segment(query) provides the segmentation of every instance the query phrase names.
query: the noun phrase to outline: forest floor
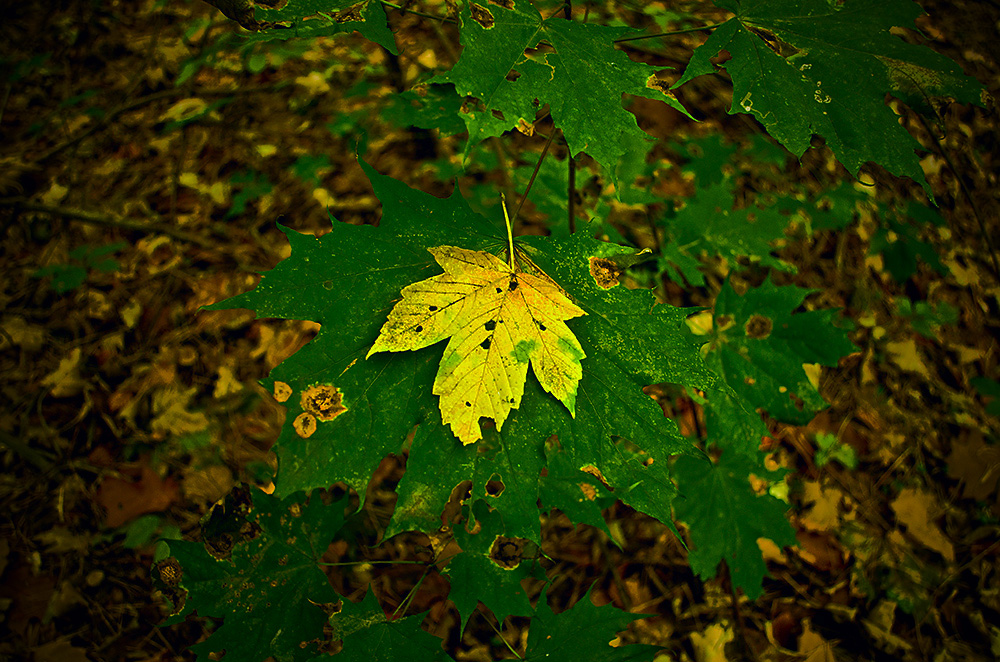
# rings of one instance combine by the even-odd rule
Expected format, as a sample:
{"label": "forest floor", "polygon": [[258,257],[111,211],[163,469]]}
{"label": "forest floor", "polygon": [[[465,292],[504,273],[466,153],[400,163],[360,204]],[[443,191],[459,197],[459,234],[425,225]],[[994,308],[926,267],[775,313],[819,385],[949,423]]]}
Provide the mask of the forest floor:
{"label": "forest floor", "polygon": [[[511,186],[510,176],[544,141],[519,135],[478,148],[476,159],[501,166],[458,171],[462,138],[393,124],[368,112],[370,101],[407,88],[422,71],[452,64],[459,48],[455,26],[389,11],[403,53],[397,60],[357,35],[245,48],[234,36],[241,29],[205,3],[160,1],[24,3],[6,8],[0,34],[3,80],[0,155],[0,403],[0,659],[46,662],[186,660],[213,623],[193,618],[161,629],[168,607],[150,580],[157,540],[193,535],[212,505],[241,483],[267,488],[277,463],[271,450],[285,412],[256,382],[316,335],[316,323],[255,318],[249,311],[205,312],[200,307],[247,290],[291,250],[275,222],[319,236],[338,222],[377,224],[381,207],[355,158],[359,129],[367,134],[366,158],[377,170],[436,196],[449,195],[457,175],[471,198]],[[620,551],[598,532],[556,518],[546,526],[547,554],[558,563],[559,581],[547,590],[569,603],[594,584],[594,599],[657,617],[638,622],[622,639],[657,644],[669,660],[935,660],[1000,659],[1000,385],[998,363],[1000,287],[977,214],[996,237],[1000,212],[1000,128],[994,111],[953,105],[940,108],[940,124],[926,124],[902,107],[903,120],[927,151],[923,162],[943,223],[886,227],[875,202],[922,197],[918,186],[871,168],[851,187],[869,197],[844,231],[792,235],[774,253],[798,270],[774,274],[774,281],[818,290],[810,305],[842,308],[858,350],[820,378],[829,407],[804,428],[769,423],[775,459],[786,468],[797,547],[762,546],[770,574],[755,602],[736,594],[724,575],[704,583],[689,570],[684,550],[662,525],[619,504],[607,516],[626,544]],[[760,162],[761,127],[744,115],[728,115],[727,80],[707,76],[679,92],[697,123],[656,102],[630,101],[643,129],[660,139],[655,194],[679,201],[694,194],[696,174],[714,168],[735,178],[742,203],[766,194],[827,190],[851,178],[820,143],[803,157]],[[956,61],[995,96],[1000,90],[997,3],[921,3],[931,16],[920,21],[926,43]],[[458,659],[488,660],[504,651],[483,619],[461,635],[440,578],[417,601]],[[660,239],[642,211],[606,202],[597,171],[583,158],[577,178],[581,216],[610,209],[606,222],[636,246],[658,247]],[[705,287],[683,287],[658,276],[653,281],[661,300],[676,305],[709,305],[726,275],[738,287],[765,277],[759,266],[707,264]],[[378,559],[418,540],[404,537],[376,546],[403,463],[390,457],[379,470],[371,511],[373,549],[349,552]],[[364,574],[330,575],[336,589],[358,601],[370,582],[385,605],[403,599],[408,573],[367,567]],[[695,33],[629,44],[630,56],[679,71],[704,34]],[[714,22],[722,13],[695,3],[674,3],[680,28]],[[699,429],[695,404],[681,396],[663,403],[688,433]],[[527,204],[519,232],[544,232],[544,208]],[[900,249],[871,250],[875,236]],[[639,25],[639,14],[620,8],[621,19]],[[444,14],[444,2],[421,5],[428,13]],[[553,159],[565,159],[565,147],[553,144]]]}

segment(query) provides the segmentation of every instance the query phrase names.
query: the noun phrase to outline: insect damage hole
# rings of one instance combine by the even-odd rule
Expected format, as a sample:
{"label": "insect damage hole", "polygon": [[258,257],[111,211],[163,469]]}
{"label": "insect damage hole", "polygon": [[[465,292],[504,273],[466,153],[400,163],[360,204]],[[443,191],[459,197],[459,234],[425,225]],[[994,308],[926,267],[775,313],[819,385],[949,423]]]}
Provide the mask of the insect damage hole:
{"label": "insect damage hole", "polygon": [[491,29],[495,24],[495,19],[492,13],[485,7],[476,3],[470,3],[470,11],[472,19],[481,25],[485,29]]}

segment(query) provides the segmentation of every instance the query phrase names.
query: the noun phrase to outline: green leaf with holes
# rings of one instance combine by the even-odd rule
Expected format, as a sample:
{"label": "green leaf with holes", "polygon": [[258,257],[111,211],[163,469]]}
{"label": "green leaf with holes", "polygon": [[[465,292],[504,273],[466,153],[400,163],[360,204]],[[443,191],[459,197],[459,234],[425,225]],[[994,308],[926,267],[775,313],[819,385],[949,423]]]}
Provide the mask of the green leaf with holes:
{"label": "green leaf with holes", "polygon": [[435,82],[452,82],[459,93],[479,100],[468,103],[462,116],[468,126],[469,136],[466,152],[485,139],[519,127],[525,130],[534,123],[538,111],[547,104],[556,126],[561,129],[573,155],[585,152],[594,158],[615,181],[627,138],[646,138],[635,119],[622,105],[623,93],[661,101],[687,114],[681,105],[655,74],[662,69],[634,61],[613,45],[615,40],[635,32],[630,29],[564,20],[560,13],[544,19],[529,2],[509,3],[513,10],[494,4],[465,3],[461,15],[461,40],[464,47],[459,60],[450,71],[435,78]]}
{"label": "green leaf with holes", "polygon": [[[346,662],[353,660],[368,662],[375,660],[392,660],[422,662],[451,662],[452,658],[444,652],[442,640],[422,629],[420,625],[424,618],[423,614],[394,619],[388,617],[369,586],[364,601],[355,604],[343,599],[341,610],[329,618],[333,640],[343,640],[343,649],[334,659]],[[329,655],[313,658],[312,662],[329,661]]]}
{"label": "green leaf with holes", "polygon": [[[305,660],[317,652],[317,643],[322,640],[326,616],[317,604],[338,600],[319,564],[329,543],[344,523],[345,499],[327,506],[316,491],[304,505],[302,493],[283,500],[255,491],[247,518],[229,522],[228,531],[206,544],[169,540],[169,552],[180,565],[181,577],[179,587],[189,593],[179,616],[195,612],[200,616],[223,617],[223,623],[208,639],[191,647],[200,662],[210,660],[209,654],[226,650],[226,657],[247,662],[259,662],[272,657],[280,662]],[[219,525],[213,520],[205,529],[212,530]]]}
{"label": "green leaf with holes", "polygon": [[962,103],[981,104],[982,86],[974,79],[967,77],[954,62],[928,48],[906,42],[891,31],[901,28],[914,28],[914,20],[924,12],[911,0],[715,0],[716,5],[736,15],[715,29],[705,43],[696,50],[676,87],[717,69],[710,60],[725,49],[733,58],[720,65],[728,71],[733,81],[733,101],[729,113],[747,113],[759,120],[768,132],[798,157],[806,151],[814,134],[823,137],[840,162],[855,175],[865,162],[876,162],[894,174],[907,176],[918,182],[931,194],[915,152],[919,145],[900,124],[897,115],[884,99],[887,93],[917,108],[925,108],[938,98],[951,97]]}
{"label": "green leaf with holes", "polygon": [[454,529],[455,539],[463,551],[452,558],[444,571],[450,580],[449,598],[455,605],[460,615],[460,624],[463,629],[469,617],[480,602],[492,611],[500,623],[509,615],[530,616],[533,610],[521,580],[533,577],[545,580],[544,570],[537,564],[538,546],[521,538],[507,537],[501,513],[489,508],[486,502],[478,501],[472,506],[474,533],[461,524]]}
{"label": "green leaf with holes", "polygon": [[311,38],[356,32],[387,49],[394,55],[398,54],[393,33],[388,29],[386,13],[378,0],[290,0],[280,8],[254,7],[254,17],[255,21],[273,24],[266,29],[250,34],[247,40],[254,41],[286,40],[294,37]]}
{"label": "green leaf with holes", "polygon": [[716,299],[707,362],[741,400],[749,411],[760,408],[779,420],[795,424],[807,424],[816,412],[828,406],[812,381],[803,366],[811,364],[836,366],[839,360],[856,349],[841,326],[849,323],[837,320],[837,310],[829,309],[794,312],[812,291],[793,286],[777,287],[769,280],[739,296],[727,280]]}
{"label": "green leaf with holes", "polygon": [[[538,498],[547,440],[557,437],[574,472],[599,476],[626,504],[668,523],[674,487],[668,473],[668,457],[693,448],[642,388],[665,381],[708,389],[716,381],[699,356],[699,342],[681,328],[690,310],[657,304],[652,292],[619,286],[616,278],[635,251],[578,235],[562,240],[539,237],[516,238],[517,250],[565,291],[587,314],[568,322],[585,352],[574,415],[528,374],[519,408],[512,410],[499,431],[488,419],[481,419],[483,439],[465,446],[442,423],[439,399],[431,390],[443,350],[441,342],[417,351],[382,352],[366,357],[403,288],[441,271],[428,249],[448,244],[505,257],[506,237],[496,208],[492,221],[472,212],[457,192],[447,199],[435,198],[378,173],[362,163],[384,208],[379,227],[334,223],[333,231],[318,239],[286,230],[292,255],[263,276],[256,288],[212,308],[252,307],[259,316],[314,320],[322,326],[316,338],[272,371],[265,383],[288,407],[287,422],[276,445],[279,462],[277,495],[344,481],[361,493],[381,459],[410,445],[406,471],[397,488],[399,497],[386,537],[405,530],[436,531],[445,503],[462,481],[472,481],[470,503],[482,498],[503,515],[506,535],[540,542]],[[491,480],[504,485],[499,495],[487,492]],[[563,509],[558,497],[545,505]]]}

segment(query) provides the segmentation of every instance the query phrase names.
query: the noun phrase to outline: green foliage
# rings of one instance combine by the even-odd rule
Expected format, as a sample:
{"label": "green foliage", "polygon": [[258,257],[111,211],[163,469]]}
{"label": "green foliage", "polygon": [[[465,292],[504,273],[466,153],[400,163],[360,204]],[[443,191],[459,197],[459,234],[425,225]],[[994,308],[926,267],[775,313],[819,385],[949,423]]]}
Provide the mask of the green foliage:
{"label": "green foliage", "polygon": [[809,0],[715,0],[715,4],[737,15],[717,28],[694,54],[677,86],[716,69],[710,59],[726,49],[733,57],[723,65],[733,79],[733,103],[729,112],[753,114],[768,132],[798,157],[809,147],[812,134],[820,135],[849,171],[856,174],[865,162],[874,161],[896,175],[905,175],[921,183],[931,195],[914,150],[920,145],[907,133],[883,98],[888,93],[921,110],[926,108],[928,98],[950,96],[964,103],[980,103],[981,85],[963,74],[953,62],[925,47],[910,44],[889,32],[895,28],[912,28],[922,9],[910,0],[847,0],[838,3]]}
{"label": "green foliage", "polygon": [[698,191],[695,198],[688,201],[685,207],[664,222],[666,229],[661,265],[664,270],[673,269],[679,277],[694,285],[702,286],[706,283],[699,269],[702,265],[698,259],[701,255],[725,258],[734,266],[738,257],[747,256],[753,262],[785,271],[794,271],[794,267],[771,255],[774,246],[784,239],[786,229],[800,203],[791,199],[781,199],[765,207],[749,207],[733,210],[734,198],[731,182],[720,182]]}
{"label": "green foliage", "polygon": [[279,9],[273,9],[259,6],[255,8],[255,20],[273,23],[279,28],[255,33],[248,38],[253,41],[285,40],[298,37],[313,38],[357,31],[366,38],[384,47],[392,54],[398,54],[393,34],[388,28],[385,12],[380,2],[373,0],[358,2],[351,0],[291,0]]}
{"label": "green foliage", "polygon": [[[250,307],[260,315],[313,320],[324,326],[316,340],[273,371],[269,381],[287,383],[295,396],[288,401],[291,421],[307,412],[299,396],[312,385],[323,384],[337,389],[346,410],[305,437],[288,425],[277,442],[281,469],[276,493],[286,494],[343,480],[361,491],[375,467],[387,453],[399,452],[406,435],[416,426],[407,471],[398,488],[399,500],[387,534],[433,526],[454,487],[464,480],[473,480],[473,498],[487,498],[486,483],[495,475],[506,485],[503,493],[488,500],[504,514],[508,534],[539,541],[537,500],[545,439],[555,434],[577,467],[596,466],[611,487],[629,487],[618,496],[629,505],[667,522],[673,486],[666,471],[666,457],[691,448],[641,389],[651,383],[674,382],[708,389],[715,381],[696,354],[699,342],[684,335],[681,324],[690,311],[655,304],[651,292],[599,287],[591,273],[591,258],[606,260],[629,251],[579,235],[563,240],[527,236],[516,243],[541,270],[559,283],[588,314],[572,325],[588,359],[578,391],[576,417],[529,379],[521,408],[512,413],[501,434],[489,434],[479,445],[463,447],[441,423],[437,400],[429,391],[442,348],[364,357],[401,288],[440,271],[427,249],[462,237],[465,249],[501,251],[505,243],[499,227],[471,211],[458,194],[442,200],[407,187],[363,165],[384,208],[379,228],[339,224],[320,240],[287,231],[293,255],[263,277],[256,289],[214,307]],[[656,461],[647,467],[639,450]]]}
{"label": "green foliage", "polygon": [[63,294],[79,287],[83,284],[90,272],[94,270],[104,273],[110,273],[121,269],[121,264],[110,255],[124,248],[126,244],[122,242],[115,242],[107,245],[86,245],[75,248],[68,255],[70,261],[65,264],[55,264],[42,267],[31,274],[36,278],[51,278],[50,285],[56,293]]}
{"label": "green foliage", "polygon": [[213,512],[213,519],[205,523],[206,532],[219,531],[218,535],[207,535],[205,543],[169,541],[169,552],[180,564],[182,575],[178,586],[188,593],[178,617],[195,611],[201,616],[224,617],[224,622],[209,639],[192,647],[202,661],[211,653],[225,649],[227,658],[249,662],[259,662],[270,655],[280,662],[308,659],[315,651],[315,644],[303,646],[299,644],[319,641],[326,618],[318,604],[338,600],[336,595],[318,564],[330,541],[344,523],[345,500],[324,505],[318,491],[303,505],[301,493],[282,500],[255,491],[250,507],[237,507],[228,499],[229,511],[218,505]]}
{"label": "green foliage", "polygon": [[[903,213],[897,209],[893,209],[883,217],[879,229],[872,237],[869,247],[869,254],[882,254],[885,269],[897,283],[905,283],[918,270],[918,259],[940,274],[947,274],[947,269],[940,261],[934,248],[920,238],[921,229],[929,225],[942,226],[945,222],[934,210],[919,204],[911,202]],[[920,223],[920,227],[914,224],[914,219]]]}
{"label": "green foliage", "polygon": [[[621,106],[623,92],[661,101],[687,113],[656,77],[656,68],[631,61],[626,54],[610,47],[614,40],[629,34],[632,30],[569,21],[555,16],[545,19],[528,3],[522,2],[510,10],[498,5],[465,4],[461,16],[462,56],[452,69],[434,80],[453,83],[459,94],[476,97],[482,105],[471,105],[462,115],[470,134],[465,153],[482,140],[519,126],[532,125],[542,104],[547,104],[557,127],[561,128],[573,156],[585,150],[617,181],[616,168],[625,152],[623,138],[645,138],[634,117]],[[553,52],[539,51],[533,55],[525,55],[526,49],[537,49],[543,39]]]}
{"label": "green foliage", "polygon": [[[650,184],[663,166],[652,158],[655,143],[626,109],[626,95],[641,96],[687,112],[657,77],[660,68],[638,62],[614,45],[634,30],[566,19],[552,7],[546,19],[528,2],[464,3],[459,11],[462,53],[454,67],[396,95],[375,99],[374,84],[362,76],[345,96],[370,102],[327,123],[334,136],[357,135],[369,116],[449,137],[466,131],[465,172],[493,183],[503,149],[470,156],[477,143],[517,128],[516,145],[530,139],[546,108],[573,158],[587,153],[601,170],[598,177],[580,165],[572,191],[567,160],[543,160],[529,198],[551,235],[512,238],[517,254],[554,281],[586,314],[567,323],[585,351],[574,416],[529,376],[521,402],[499,430],[486,423],[481,441],[464,446],[443,423],[433,384],[443,347],[366,355],[405,287],[441,272],[428,249],[449,245],[506,258],[507,241],[494,185],[475,185],[442,199],[411,188],[360,162],[383,209],[379,226],[338,223],[321,239],[282,227],[292,251],[251,290],[210,308],[251,308],[258,316],[315,321],[322,327],[315,339],[273,370],[264,383],[287,406],[287,421],[275,446],[279,464],[274,497],[257,493],[244,508],[231,496],[203,522],[204,543],[172,541],[157,548],[159,575],[183,615],[222,617],[222,626],[194,649],[201,659],[225,649],[225,660],[308,660],[341,640],[345,659],[446,659],[441,640],[421,629],[422,616],[388,617],[371,590],[358,605],[337,597],[318,562],[344,524],[344,500],[325,505],[318,490],[304,503],[303,492],[342,481],[361,496],[386,455],[407,456],[385,540],[403,531],[450,532],[457,553],[442,566],[462,628],[477,611],[531,618],[526,644],[507,640],[509,652],[523,659],[650,660],[655,649],[645,645],[608,646],[615,633],[640,617],[584,599],[556,615],[543,590],[541,518],[556,511],[613,537],[603,512],[618,500],[674,529],[674,517],[687,525],[692,570],[709,580],[724,560],[734,586],[757,598],[766,571],[757,540],[795,545],[785,502],[775,497],[785,471],[768,469],[758,447],[767,431],[760,414],[801,425],[827,405],[818,389],[817,365],[832,366],[855,349],[835,311],[810,309],[805,288],[776,286],[769,277],[740,295],[725,281],[710,314],[658,303],[652,292],[617,282],[626,269],[650,253],[630,247],[611,221],[614,201],[635,205],[663,204]],[[944,58],[889,32],[912,24],[920,9],[906,0],[717,0],[735,13],[696,50],[677,85],[716,70],[710,59],[727,49],[736,111],[751,114],[797,158],[819,134],[853,174],[870,160],[925,184],[911,138],[884,99],[887,93],[925,113],[933,96],[978,103],[981,88]],[[751,140],[749,151],[716,135],[676,145],[697,188],[681,210],[665,212],[659,268],[679,281],[706,287],[703,260],[723,257],[731,269],[748,260],[756,272],[792,271],[776,254],[790,225],[808,233],[845,228],[870,196],[850,184],[816,194],[800,189],[778,199],[735,200],[735,177],[751,155],[770,178],[786,167],[789,153],[761,135]],[[223,66],[236,53],[236,69],[258,74],[303,51],[292,38],[355,32],[397,54],[382,4],[373,0],[292,0],[279,9],[255,8],[255,19],[271,26],[236,44],[223,41],[183,67],[178,84],[206,65]],[[934,222],[924,206],[890,214],[870,245],[898,280],[913,275],[917,257],[939,269],[936,256],[921,249],[909,219]],[[705,411],[705,439],[686,440],[645,387],[677,383]],[[235,172],[231,219],[273,187],[260,172]],[[332,163],[327,155],[303,155],[290,168],[299,180],[316,187]],[[527,190],[536,154],[519,146],[503,186]],[[918,332],[931,332],[955,311],[916,305],[907,309]],[[858,461],[849,448],[820,435],[818,465],[834,459],[850,468]],[[692,17],[654,8],[651,14],[665,29],[689,26]],[[458,498],[462,516],[441,527],[446,504]],[[195,114],[169,119],[180,128],[213,112],[207,104]],[[996,409],[997,382],[973,382]],[[151,519],[129,534],[132,542],[148,537]],[[444,177],[460,168],[443,158],[435,166]],[[568,195],[577,196],[575,230],[571,232]]]}
{"label": "green foliage", "polygon": [[818,310],[794,313],[811,291],[793,286],[778,287],[767,279],[761,286],[749,290],[742,296],[738,295],[727,281],[717,297],[714,312],[715,324],[711,333],[707,363],[751,410],[761,408],[778,420],[798,424],[808,423],[815,413],[828,406],[803,368],[803,364],[835,366],[840,358],[854,351],[854,345],[848,340],[845,330],[837,326],[834,310]]}
{"label": "green foliage", "polygon": [[[370,588],[363,601],[357,604],[344,600],[340,611],[332,615],[329,620],[334,640],[343,640],[343,651],[337,656],[338,660],[366,662],[373,660],[387,660],[441,662],[452,660],[442,649],[442,640],[421,629],[422,615],[393,619],[387,617]],[[319,656],[310,661],[328,660],[328,656]]]}
{"label": "green foliage", "polygon": [[235,190],[230,208],[226,217],[230,218],[244,214],[248,203],[269,193],[273,190],[273,186],[266,176],[256,171],[242,170],[233,174],[230,179],[230,183]]}
{"label": "green foliage", "polygon": [[839,441],[836,436],[830,433],[823,432],[816,435],[816,441],[819,449],[815,457],[815,462],[818,467],[824,467],[830,460],[835,460],[848,469],[853,470],[857,468],[858,462],[857,455],[852,447]]}
{"label": "green foliage", "polygon": [[781,477],[783,471],[768,471],[759,460],[740,453],[724,452],[716,463],[697,457],[679,457],[674,465],[681,497],[674,501],[677,517],[689,526],[692,544],[689,556],[690,567],[703,579],[714,578],[719,561],[726,561],[734,587],[740,587],[751,600],[761,595],[761,581],[767,572],[757,544],[758,537],[770,539],[780,546],[796,544],[795,531],[784,517],[789,505],[767,494],[757,495],[751,486],[749,476],[773,480]]}
{"label": "green foliage", "polygon": [[925,337],[932,340],[937,339],[937,329],[943,325],[956,323],[958,319],[958,310],[949,304],[944,302],[937,304],[922,301],[914,302],[904,298],[898,298],[895,302],[896,311],[899,316],[909,321],[913,329]]}

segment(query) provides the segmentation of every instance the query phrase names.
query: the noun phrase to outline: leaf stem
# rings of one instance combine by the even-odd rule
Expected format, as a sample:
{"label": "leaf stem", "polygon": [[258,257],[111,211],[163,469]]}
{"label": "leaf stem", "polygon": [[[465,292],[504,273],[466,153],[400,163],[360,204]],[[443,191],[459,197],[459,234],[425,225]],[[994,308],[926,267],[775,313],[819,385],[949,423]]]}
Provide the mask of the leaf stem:
{"label": "leaf stem", "polygon": [[338,566],[346,566],[368,564],[374,565],[377,564],[402,564],[425,565],[427,563],[422,561],[402,560],[395,561],[391,560],[358,560],[360,561],[340,562],[321,562],[316,564],[320,566],[329,566],[333,567]]}
{"label": "leaf stem", "polygon": [[707,30],[714,30],[725,23],[718,23],[704,26],[665,32],[647,35],[642,35],[617,39],[612,43],[620,43],[645,39],[675,35]]}
{"label": "leaf stem", "polygon": [[509,246],[509,264],[512,271],[514,271],[515,266],[514,261],[514,249],[512,233],[512,224],[508,215],[506,201],[504,193],[501,192],[501,203],[504,214]]}
{"label": "leaf stem", "polygon": [[514,214],[514,221],[516,222],[520,211],[532,187],[541,165],[554,138],[557,128],[554,127],[550,133],[546,143],[533,171],[525,191],[520,200]]}
{"label": "leaf stem", "polygon": [[458,23],[456,20],[449,17],[434,15],[406,8],[400,5],[384,0],[380,0],[381,4],[394,8],[403,12],[435,20],[456,24]]}
{"label": "leaf stem", "polygon": [[507,647],[519,660],[523,660],[523,658],[512,646],[505,638],[502,633],[501,630],[496,627],[488,617],[484,613],[484,619],[490,626],[501,640]]}

